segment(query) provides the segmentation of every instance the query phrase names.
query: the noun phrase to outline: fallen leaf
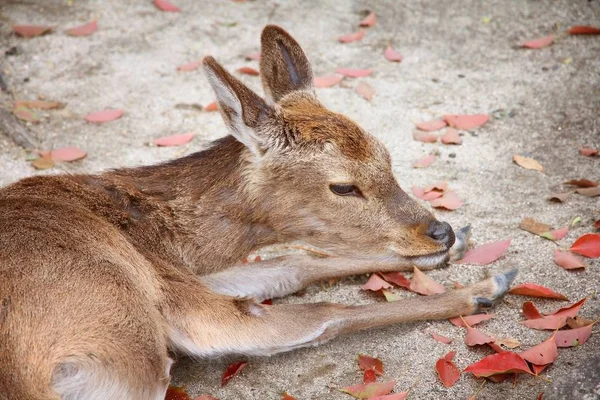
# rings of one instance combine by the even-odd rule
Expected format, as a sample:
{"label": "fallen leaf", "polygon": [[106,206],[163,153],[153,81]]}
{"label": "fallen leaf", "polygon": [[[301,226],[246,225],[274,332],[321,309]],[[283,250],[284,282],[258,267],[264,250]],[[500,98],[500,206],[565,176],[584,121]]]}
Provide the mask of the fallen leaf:
{"label": "fallen leaf", "polygon": [[507,351],[502,348],[502,347],[494,342],[490,342],[492,343],[487,343],[490,348],[491,348],[497,353],[502,353]]}
{"label": "fallen leaf", "polygon": [[568,317],[566,321],[567,325],[572,329],[580,328],[586,326],[591,325],[596,323],[597,321],[587,319],[580,316],[576,316],[572,317]]}
{"label": "fallen leaf", "polygon": [[403,60],[403,56],[398,52],[391,47],[391,45],[388,45],[384,52],[384,56],[388,61],[395,62],[400,62]]}
{"label": "fallen leaf", "polygon": [[261,302],[262,305],[273,305],[273,303],[272,299],[266,299]]}
{"label": "fallen leaf", "polygon": [[575,317],[584,303],[587,301],[587,298],[584,298],[571,305],[564,307],[560,308],[552,313],[548,314],[548,316],[571,317]]}
{"label": "fallen leaf", "polygon": [[370,369],[368,370],[364,370],[363,377],[363,383],[371,383],[376,382],[376,374],[374,370]]}
{"label": "fallen leaf", "polygon": [[117,109],[110,109],[112,110],[107,110],[95,112],[88,114],[85,118],[86,121],[93,123],[101,123],[110,122],[120,118],[123,114],[123,110]]}
{"label": "fallen leaf", "polygon": [[54,161],[49,154],[47,154],[32,161],[31,164],[34,168],[39,170],[43,170],[51,168],[55,166],[55,162]]}
{"label": "fallen leaf", "polygon": [[514,155],[513,157],[513,161],[520,166],[526,169],[540,171],[538,172],[543,172],[543,167],[539,162],[532,158],[522,156],[518,155]]}
{"label": "fallen leaf", "polygon": [[549,225],[546,224],[529,217],[525,217],[519,224],[519,228],[526,231],[537,235],[541,235],[542,233],[547,232],[551,229]]}
{"label": "fallen leaf", "polygon": [[584,147],[579,149],[580,154],[589,157],[599,154],[600,150],[595,149],[588,147]]}
{"label": "fallen leaf", "polygon": [[571,269],[585,268],[586,264],[584,260],[580,257],[574,254],[569,251],[563,252],[555,249],[554,254],[554,262],[561,267],[568,270]]}
{"label": "fallen leaf", "polygon": [[375,13],[371,11],[360,23],[359,25],[362,27],[369,27],[373,26],[376,22],[376,17]]}
{"label": "fallen leaf", "polygon": [[344,35],[338,37],[338,41],[342,43],[349,43],[362,40],[365,35],[366,31],[361,29],[357,32],[352,33]]}
{"label": "fallen leaf", "polygon": [[98,27],[97,20],[93,20],[85,24],[75,27],[66,30],[66,33],[71,36],[87,36],[97,31]]}
{"label": "fallen leaf", "polygon": [[[194,400],[220,400],[210,395],[202,395],[193,399]],[[292,399],[296,400],[292,397],[291,399]],[[284,400],[283,398],[282,400]]]}
{"label": "fallen leaf", "polygon": [[445,181],[441,181],[434,184],[428,186],[424,188],[425,193],[426,192],[429,192],[435,190],[444,192],[448,190],[448,183]]}
{"label": "fallen leaf", "polygon": [[403,392],[392,394],[381,396],[373,397],[368,400],[404,400],[406,399],[408,395],[408,390],[407,392]]}
{"label": "fallen leaf", "polygon": [[[534,375],[537,376],[549,365],[541,365],[531,364],[533,371]],[[539,400],[539,396],[538,399]]]}
{"label": "fallen leaf", "polygon": [[437,294],[445,292],[445,288],[440,284],[436,282],[431,278],[423,273],[415,266],[413,268],[413,276],[412,280],[410,284],[410,290],[423,295],[430,295]]}
{"label": "fallen leaf", "polygon": [[453,128],[448,128],[444,134],[441,138],[442,143],[447,144],[454,144],[459,145],[463,142],[457,130]]}
{"label": "fallen leaf", "polygon": [[446,388],[450,388],[459,380],[460,376],[460,371],[456,366],[452,360],[453,354],[451,357],[452,352],[439,359],[436,363],[436,370],[441,381]]}
{"label": "fallen leaf", "polygon": [[594,222],[594,227],[596,230],[600,229],[600,219]]}
{"label": "fallen leaf", "polygon": [[231,379],[239,373],[243,368],[247,366],[248,362],[235,362],[228,366],[224,372],[221,379],[221,387],[225,386],[228,382]]}
{"label": "fallen leaf", "polygon": [[494,317],[494,314],[477,314],[473,315],[458,317],[449,319],[450,322],[456,326],[461,327],[466,327],[465,322],[469,325],[473,326],[479,323],[490,319]]}
{"label": "fallen leaf", "polygon": [[197,60],[197,61],[190,62],[185,64],[183,64],[177,67],[177,71],[186,72],[193,71],[197,69],[201,64],[201,60]]}
{"label": "fallen leaf", "polygon": [[59,102],[52,101],[34,100],[28,101],[15,101],[15,107],[19,107],[21,106],[26,107],[32,109],[42,109],[46,110],[64,108],[66,104]]}
{"label": "fallen leaf", "polygon": [[50,32],[54,28],[51,26],[29,25],[14,25],[12,27],[13,31],[18,35],[26,38],[30,38],[38,36],[43,35]]}
{"label": "fallen leaf", "polygon": [[357,94],[358,94],[367,100],[370,101],[374,95],[375,94],[375,90],[367,83],[363,81],[362,81],[356,86],[355,90]]}
{"label": "fallen leaf", "polygon": [[63,162],[70,162],[82,159],[86,157],[87,153],[84,151],[76,147],[64,147],[66,148],[61,148],[51,151],[50,156],[53,160]]}
{"label": "fallen leaf", "polygon": [[331,87],[337,84],[344,78],[342,75],[334,74],[333,75],[329,75],[320,77],[315,77],[314,79],[314,83],[316,88],[326,88]]}
{"label": "fallen leaf", "polygon": [[240,73],[253,76],[257,76],[259,75],[259,71],[253,68],[249,67],[241,67],[236,70]]}
{"label": "fallen leaf", "polygon": [[550,36],[540,38],[532,40],[526,41],[520,46],[522,47],[532,49],[537,49],[541,48],[546,47],[552,44],[554,40],[554,36],[550,34]]}
{"label": "fallen leaf", "polygon": [[281,400],[296,400],[296,398],[290,395],[286,392],[285,391],[282,395],[282,396]]}
{"label": "fallen leaf", "polygon": [[187,133],[181,134],[172,135],[155,139],[153,143],[158,146],[179,146],[190,142],[195,135],[194,133]]}
{"label": "fallen leaf", "polygon": [[37,113],[31,109],[22,105],[19,105],[14,107],[12,112],[17,118],[27,122],[36,123],[40,121],[40,117],[39,117],[38,113]]}
{"label": "fallen leaf", "polygon": [[166,0],[154,0],[154,5],[160,10],[166,12],[181,12],[180,8],[174,5]]}
{"label": "fallen leaf", "polygon": [[446,192],[442,196],[432,200],[430,203],[432,207],[439,208],[444,208],[450,210],[455,210],[461,207],[463,203],[458,197],[455,192]]}
{"label": "fallen leaf", "polygon": [[334,71],[346,77],[355,78],[365,77],[370,75],[374,72],[373,71],[372,69],[364,69],[344,68],[338,68]]}
{"label": "fallen leaf", "polygon": [[203,108],[203,110],[209,112],[216,111],[218,110],[218,106],[217,102],[213,102],[211,103],[210,103]]}
{"label": "fallen leaf", "polygon": [[543,317],[543,316],[532,302],[528,301],[524,302],[522,308],[522,312],[525,318],[529,320],[530,319],[538,319]]}
{"label": "fallen leaf", "polygon": [[388,381],[390,382],[376,383],[372,383],[362,384],[346,387],[339,389],[340,392],[346,393],[358,399],[371,399],[374,397],[386,395],[390,393],[393,389],[395,385],[396,381]]}
{"label": "fallen leaf", "polygon": [[555,361],[558,355],[557,345],[554,335],[545,341],[531,348],[520,353],[520,356],[525,360],[537,365],[546,365]]}
{"label": "fallen leaf", "polygon": [[551,200],[561,202],[565,202],[568,198],[573,192],[567,192],[563,193],[558,193],[551,195],[552,196],[548,199]]}
{"label": "fallen leaf", "polygon": [[521,373],[532,374],[525,360],[521,356],[516,353],[505,351],[505,352],[493,354],[483,358],[483,359],[468,366],[464,370],[464,372],[471,373],[478,377],[487,377],[499,374],[508,373]]}
{"label": "fallen leaf", "polygon": [[469,326],[465,326],[467,332],[465,336],[464,341],[468,346],[481,345],[496,341],[481,331],[475,328]]}
{"label": "fallen leaf", "polygon": [[444,115],[444,118],[448,124],[450,126],[456,129],[463,130],[470,130],[481,126],[485,124],[489,120],[489,116],[484,114],[478,114],[476,115]]}
{"label": "fallen leaf", "polygon": [[596,181],[592,181],[587,179],[579,179],[575,180],[570,180],[564,183],[568,185],[576,186],[582,188],[587,188],[596,187],[600,185],[600,183]]}
{"label": "fallen leaf", "polygon": [[181,387],[173,386],[174,385],[169,385],[165,395],[165,400],[191,400],[185,389],[185,386]]}
{"label": "fallen leaf", "polygon": [[590,233],[584,235],[577,239],[573,245],[570,248],[571,251],[590,258],[595,258],[600,257],[600,234]]}
{"label": "fallen leaf", "polygon": [[510,245],[511,239],[502,241],[487,243],[467,251],[464,257],[456,262],[458,264],[467,264],[486,265],[497,260],[506,252]]}
{"label": "fallen leaf", "polygon": [[540,236],[553,241],[561,240],[563,238],[567,235],[569,229],[567,225],[566,227],[565,227],[540,234]]}
{"label": "fallen leaf", "polygon": [[557,293],[546,287],[532,283],[525,283],[512,287],[509,291],[509,293],[519,295],[547,298],[563,300],[567,300],[567,297],[561,294]]}
{"label": "fallen leaf", "polygon": [[587,197],[593,197],[600,196],[600,186],[596,187],[586,188],[580,188],[576,189],[576,192]]}
{"label": "fallen leaf", "polygon": [[600,28],[595,27],[591,26],[572,26],[568,31],[569,34],[574,35],[596,35],[600,34]]}
{"label": "fallen leaf", "polygon": [[259,61],[260,59],[261,53],[259,52],[255,52],[247,54],[243,57],[248,61]]}
{"label": "fallen leaf", "polygon": [[432,143],[437,142],[438,138],[438,137],[432,134],[425,131],[424,131],[417,130],[413,131],[413,139],[424,143]]}
{"label": "fallen leaf", "polygon": [[533,329],[544,330],[554,330],[559,329],[566,325],[566,321],[567,317],[561,316],[545,316],[538,319],[533,319],[520,322],[520,324]]}
{"label": "fallen leaf", "polygon": [[430,154],[414,162],[413,161],[412,167],[415,168],[424,168],[429,166],[435,161],[436,155],[434,154]]}
{"label": "fallen leaf", "polygon": [[372,370],[378,375],[382,376],[384,373],[383,364],[381,360],[377,358],[362,354],[358,354],[358,360],[359,368],[364,371],[368,370]]}
{"label": "fallen leaf", "polygon": [[444,344],[450,344],[452,341],[452,339],[446,337],[435,333],[434,332],[430,332],[431,335],[433,339]]}
{"label": "fallen leaf", "polygon": [[402,297],[395,294],[388,290],[384,289],[381,290],[381,291],[385,298],[387,302],[390,302],[402,300]]}
{"label": "fallen leaf", "polygon": [[593,324],[573,329],[557,331],[554,338],[558,347],[569,347],[578,346],[584,344],[588,340],[592,333]]}
{"label": "fallen leaf", "polygon": [[388,273],[381,273],[381,275],[387,282],[392,283],[398,286],[408,289],[410,288],[410,281],[400,272],[392,272]]}
{"label": "fallen leaf", "polygon": [[431,131],[436,131],[441,129],[447,126],[447,124],[445,120],[434,120],[430,121],[422,122],[416,124],[416,127],[421,130],[430,132]]}
{"label": "fallen leaf", "polygon": [[512,349],[516,348],[520,346],[520,342],[516,339],[512,338],[497,338],[494,343],[498,345],[502,345],[508,348]]}
{"label": "fallen leaf", "polygon": [[393,287],[392,285],[388,283],[376,274],[372,274],[368,281],[361,287],[362,290],[366,290],[377,291],[383,289],[388,289]]}

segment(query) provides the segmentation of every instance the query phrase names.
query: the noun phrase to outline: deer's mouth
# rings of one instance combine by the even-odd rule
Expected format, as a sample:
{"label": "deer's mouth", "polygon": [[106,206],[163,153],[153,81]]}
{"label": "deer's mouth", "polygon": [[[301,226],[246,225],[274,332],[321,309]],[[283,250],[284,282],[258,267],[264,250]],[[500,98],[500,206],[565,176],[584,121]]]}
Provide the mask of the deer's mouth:
{"label": "deer's mouth", "polygon": [[443,251],[435,253],[428,255],[408,257],[407,259],[411,262],[418,267],[425,268],[429,269],[439,267],[446,265],[450,258],[449,251]]}

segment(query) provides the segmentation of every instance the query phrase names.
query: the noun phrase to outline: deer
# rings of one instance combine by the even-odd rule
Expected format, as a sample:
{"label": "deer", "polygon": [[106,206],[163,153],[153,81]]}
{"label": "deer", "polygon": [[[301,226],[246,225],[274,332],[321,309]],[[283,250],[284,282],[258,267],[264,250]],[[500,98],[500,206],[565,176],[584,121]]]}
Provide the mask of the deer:
{"label": "deer", "polygon": [[[269,24],[261,33],[260,71],[265,97],[260,97],[209,56],[203,59],[203,70],[215,94],[220,112],[229,133],[202,151],[156,165],[116,169],[96,174],[60,174],[25,178],[0,189],[0,398],[13,400],[86,399],[163,399],[169,383],[174,352],[201,358],[232,354],[263,356],[321,344],[343,334],[411,321],[434,320],[471,314],[503,297],[515,277],[516,270],[492,275],[471,286],[440,294],[357,306],[328,303],[262,305],[261,300],[289,295],[317,281],[378,271],[411,271],[414,265],[426,271],[446,266],[455,238],[454,231],[401,189],[394,175],[389,152],[381,142],[350,119],[324,107],[317,99],[311,65],[301,47],[284,29]],[[319,258],[309,254],[290,254],[244,265],[240,260],[261,247],[300,240],[331,255]]]}

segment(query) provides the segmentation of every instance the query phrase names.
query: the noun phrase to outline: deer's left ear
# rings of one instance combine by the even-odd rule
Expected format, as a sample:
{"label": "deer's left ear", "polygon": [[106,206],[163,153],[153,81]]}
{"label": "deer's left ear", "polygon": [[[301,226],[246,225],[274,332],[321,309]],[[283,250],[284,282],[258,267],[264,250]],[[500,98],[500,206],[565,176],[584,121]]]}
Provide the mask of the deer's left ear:
{"label": "deer's left ear", "polygon": [[260,73],[266,97],[275,102],[279,101],[282,97],[291,92],[299,90],[309,91],[314,94],[314,81],[312,69],[309,61],[299,44],[284,30],[277,26],[269,25],[264,28],[261,37],[261,46]]}

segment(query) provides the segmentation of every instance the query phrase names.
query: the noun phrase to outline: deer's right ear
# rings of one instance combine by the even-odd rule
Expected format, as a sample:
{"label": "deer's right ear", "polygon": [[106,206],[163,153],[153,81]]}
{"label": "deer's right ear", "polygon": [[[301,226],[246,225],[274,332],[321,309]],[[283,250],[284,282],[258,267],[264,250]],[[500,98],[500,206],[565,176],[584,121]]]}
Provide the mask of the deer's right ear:
{"label": "deer's right ear", "polygon": [[210,83],[216,95],[218,106],[224,121],[229,128],[232,135],[259,157],[266,141],[257,131],[261,124],[265,122],[273,113],[273,109],[259,96],[230,74],[212,57],[208,56],[203,59],[203,68]]}

